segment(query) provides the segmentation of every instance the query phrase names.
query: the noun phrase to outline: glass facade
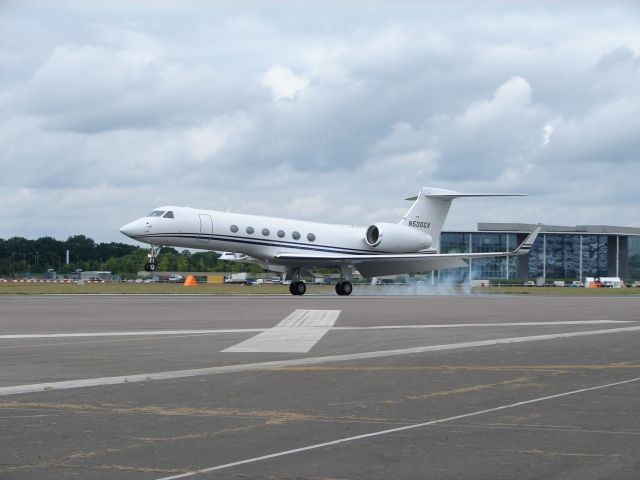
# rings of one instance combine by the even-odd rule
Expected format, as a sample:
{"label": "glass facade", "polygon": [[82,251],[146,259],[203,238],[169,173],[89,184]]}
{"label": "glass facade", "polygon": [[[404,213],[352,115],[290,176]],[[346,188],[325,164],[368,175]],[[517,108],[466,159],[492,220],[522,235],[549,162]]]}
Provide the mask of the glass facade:
{"label": "glass facade", "polygon": [[469,252],[470,244],[470,233],[444,232],[441,234],[440,245],[440,251],[443,253],[464,253]]}
{"label": "glass facade", "polygon": [[633,236],[628,238],[628,252],[629,274],[630,279],[635,280],[640,280],[640,237]]}
{"label": "glass facade", "polygon": [[[469,279],[518,280],[543,278],[548,282],[554,280],[584,280],[588,276],[598,277],[615,276],[615,272],[621,272],[620,276],[630,280],[640,280],[640,236],[632,235],[625,236],[619,235],[567,233],[543,233],[538,237],[528,256],[523,257],[476,259],[471,260],[470,267],[442,271],[438,276],[459,281],[465,281]],[[441,237],[441,253],[492,252],[514,250],[527,234],[516,232],[484,232],[442,232]]]}
{"label": "glass facade", "polygon": [[[500,279],[511,279],[515,277],[516,273],[516,262],[513,258],[499,257],[498,258],[476,259],[471,261],[471,274],[472,278],[481,279],[489,278]],[[513,250],[516,246],[516,241],[517,235],[514,233],[474,233],[472,236],[472,252],[497,252]]]}
{"label": "glass facade", "polygon": [[[470,233],[448,232],[442,232],[440,239],[440,252],[445,253],[466,253],[470,251]],[[468,279],[469,268],[458,268],[456,269],[451,269],[441,270],[437,272],[439,281],[462,283]]]}
{"label": "glass facade", "polygon": [[608,276],[608,236],[588,235],[582,237],[583,241],[582,259],[583,265],[583,277],[588,277]]}
{"label": "glass facade", "polygon": [[598,260],[604,258],[604,272],[588,276],[606,276],[607,260],[607,236],[585,236],[566,234],[542,234],[535,243],[528,262],[528,278],[535,278],[542,277],[561,280],[574,279],[580,279],[580,270],[581,266],[580,257],[581,248],[580,243],[582,238],[582,249],[583,253],[582,268],[582,277],[586,275],[585,265],[588,265],[597,271],[601,270],[597,260],[594,265],[593,259],[585,260],[587,249],[590,253],[592,247],[595,248],[594,258]]}

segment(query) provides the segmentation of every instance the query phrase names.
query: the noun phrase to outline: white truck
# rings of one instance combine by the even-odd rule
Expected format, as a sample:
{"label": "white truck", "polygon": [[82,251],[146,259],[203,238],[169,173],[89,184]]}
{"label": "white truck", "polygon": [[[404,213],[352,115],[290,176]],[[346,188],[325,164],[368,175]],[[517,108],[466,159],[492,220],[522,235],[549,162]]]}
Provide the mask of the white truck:
{"label": "white truck", "polygon": [[618,277],[586,277],[585,287],[590,288],[622,288],[622,280]]}
{"label": "white truck", "polygon": [[227,283],[233,283],[237,284],[242,283],[247,284],[248,282],[248,274],[245,272],[241,272],[239,273],[233,273],[229,275],[225,276],[224,282]]}

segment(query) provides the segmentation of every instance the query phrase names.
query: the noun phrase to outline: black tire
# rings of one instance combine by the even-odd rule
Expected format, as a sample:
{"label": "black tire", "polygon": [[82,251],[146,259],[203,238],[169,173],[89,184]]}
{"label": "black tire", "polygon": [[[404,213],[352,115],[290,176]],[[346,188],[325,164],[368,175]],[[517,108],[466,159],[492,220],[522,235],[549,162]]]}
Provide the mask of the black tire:
{"label": "black tire", "polygon": [[306,284],[302,281],[298,281],[300,282],[296,282],[295,293],[297,295],[304,295],[306,292]]}
{"label": "black tire", "polygon": [[291,294],[295,296],[304,295],[306,292],[306,285],[305,283],[301,281],[296,281],[298,282],[292,282],[289,286],[289,290]]}
{"label": "black tire", "polygon": [[150,263],[148,264],[149,266],[148,271],[153,272],[156,270],[156,264],[154,263]]}
{"label": "black tire", "polygon": [[343,284],[342,282],[338,282],[335,286],[335,290],[336,292],[339,296],[343,296],[344,294],[343,288]]}
{"label": "black tire", "polygon": [[149,263],[145,263],[144,267],[145,271],[150,271],[150,267],[149,269],[150,264]]}
{"label": "black tire", "polygon": [[342,291],[344,296],[348,296],[352,293],[353,287],[351,283],[347,281],[343,282],[342,283]]}

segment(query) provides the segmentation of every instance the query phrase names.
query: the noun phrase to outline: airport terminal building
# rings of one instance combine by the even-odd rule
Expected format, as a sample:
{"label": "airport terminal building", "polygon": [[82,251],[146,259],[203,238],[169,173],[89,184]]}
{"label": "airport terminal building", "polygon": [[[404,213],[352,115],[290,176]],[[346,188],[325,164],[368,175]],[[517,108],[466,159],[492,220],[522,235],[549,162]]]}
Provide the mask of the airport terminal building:
{"label": "airport terminal building", "polygon": [[[507,258],[473,259],[468,268],[442,271],[440,275],[452,276],[459,281],[470,278],[515,281],[531,279],[581,281],[588,277],[619,277],[627,281],[640,280],[640,228],[593,225],[563,226],[548,225],[543,228],[529,255]],[[441,234],[441,253],[505,251],[513,250],[536,225],[512,223],[478,223],[478,232],[462,232],[446,231]]]}

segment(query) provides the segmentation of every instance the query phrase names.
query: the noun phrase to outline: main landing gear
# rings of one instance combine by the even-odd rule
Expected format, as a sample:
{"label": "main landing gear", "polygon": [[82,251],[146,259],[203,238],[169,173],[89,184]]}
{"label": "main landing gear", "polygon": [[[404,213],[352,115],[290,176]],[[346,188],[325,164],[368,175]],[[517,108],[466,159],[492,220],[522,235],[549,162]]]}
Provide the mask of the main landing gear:
{"label": "main landing gear", "polygon": [[[341,296],[349,296],[352,292],[353,288],[352,284],[349,280],[351,279],[351,271],[346,267],[340,267],[340,279],[336,285],[335,288],[336,293]],[[300,278],[300,270],[298,267],[287,272],[287,279],[291,279],[293,281],[289,285],[289,290],[292,295],[299,296],[306,294],[306,284]]]}
{"label": "main landing gear", "polygon": [[151,272],[155,272],[156,268],[156,264],[155,261],[160,251],[161,247],[160,245],[151,245],[151,247],[150,251],[148,255],[149,261],[144,265],[144,269],[147,271]]}
{"label": "main landing gear", "polygon": [[300,296],[306,294],[306,285],[304,281],[300,280],[300,268],[295,268],[287,272],[287,279],[291,279],[293,281],[289,285],[289,290],[292,295],[296,296]]}
{"label": "main landing gear", "polygon": [[348,296],[352,293],[353,287],[350,281],[352,272],[347,266],[342,265],[340,268],[340,278],[338,282],[335,287],[336,293],[340,296]]}
{"label": "main landing gear", "polygon": [[347,296],[351,294],[353,289],[353,288],[352,284],[348,281],[340,281],[336,284],[335,289],[336,293],[341,296]]}
{"label": "main landing gear", "polygon": [[[347,296],[351,294],[353,289],[352,284],[348,281],[341,281],[336,284],[335,289],[336,293],[341,296]],[[289,290],[291,294],[295,296],[304,295],[306,292],[306,284],[302,281],[293,281],[289,286]]]}
{"label": "main landing gear", "polygon": [[291,294],[296,296],[299,295],[304,295],[306,291],[306,284],[302,281],[293,281],[289,286],[289,290]]}

